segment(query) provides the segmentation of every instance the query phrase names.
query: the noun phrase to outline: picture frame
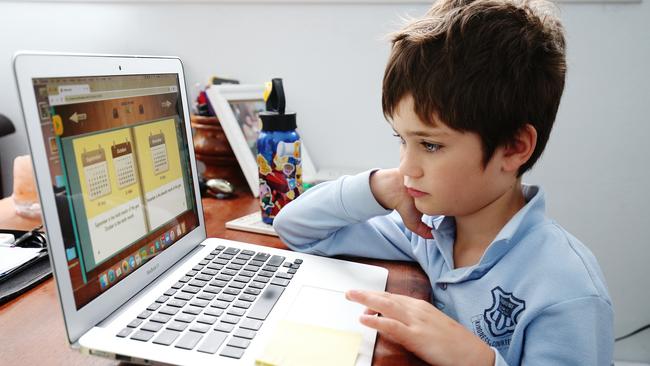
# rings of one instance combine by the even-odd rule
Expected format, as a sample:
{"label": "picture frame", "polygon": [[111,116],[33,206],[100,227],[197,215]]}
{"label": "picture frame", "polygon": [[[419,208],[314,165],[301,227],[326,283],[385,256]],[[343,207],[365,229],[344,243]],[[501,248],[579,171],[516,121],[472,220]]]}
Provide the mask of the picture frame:
{"label": "picture frame", "polygon": [[[209,102],[221,124],[222,128],[239,164],[254,197],[259,197],[259,178],[256,158],[257,154],[257,138],[261,129],[261,121],[258,116],[259,112],[265,110],[265,103],[263,96],[265,88],[264,84],[222,84],[218,85],[211,85],[206,91]],[[303,173],[303,181],[308,181],[308,177],[315,177],[316,171],[302,139],[301,150],[301,161]]]}

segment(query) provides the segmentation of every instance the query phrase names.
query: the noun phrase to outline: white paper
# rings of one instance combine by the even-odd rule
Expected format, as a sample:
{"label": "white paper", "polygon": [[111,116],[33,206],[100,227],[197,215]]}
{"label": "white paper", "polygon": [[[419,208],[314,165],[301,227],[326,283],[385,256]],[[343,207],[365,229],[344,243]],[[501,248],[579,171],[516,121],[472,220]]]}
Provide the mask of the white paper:
{"label": "white paper", "polygon": [[8,247],[0,246],[0,276],[4,275],[17,267],[34,258],[38,256],[42,248],[30,248],[12,247]]}

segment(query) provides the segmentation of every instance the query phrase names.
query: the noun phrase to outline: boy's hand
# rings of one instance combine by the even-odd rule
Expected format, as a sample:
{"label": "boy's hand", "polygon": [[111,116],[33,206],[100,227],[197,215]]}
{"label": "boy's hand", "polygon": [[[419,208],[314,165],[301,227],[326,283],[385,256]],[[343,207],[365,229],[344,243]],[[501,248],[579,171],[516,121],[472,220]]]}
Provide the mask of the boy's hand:
{"label": "boy's hand", "polygon": [[403,177],[398,171],[398,169],[382,169],[372,173],[370,177],[370,185],[371,191],[380,205],[387,209],[394,209],[399,213],[406,227],[413,232],[421,237],[429,239],[434,238],[429,227],[421,221],[423,215],[415,206],[413,198],[408,193],[403,181]]}
{"label": "boy's hand", "polygon": [[367,306],[366,314],[362,315],[360,319],[361,323],[376,330],[382,335],[406,348],[428,363],[440,366],[451,365],[494,365],[495,355],[492,349],[475,335],[458,323],[425,301],[385,292],[363,291],[351,290],[346,293],[347,299]]}

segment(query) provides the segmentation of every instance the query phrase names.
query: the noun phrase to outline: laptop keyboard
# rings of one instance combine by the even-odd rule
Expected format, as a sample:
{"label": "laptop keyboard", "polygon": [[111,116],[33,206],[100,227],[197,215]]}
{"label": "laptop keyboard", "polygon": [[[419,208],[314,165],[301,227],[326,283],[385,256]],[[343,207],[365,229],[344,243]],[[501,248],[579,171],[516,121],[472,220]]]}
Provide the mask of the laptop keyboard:
{"label": "laptop keyboard", "polygon": [[221,350],[218,355],[239,359],[247,348],[302,263],[302,259],[297,259],[293,262],[285,261],[285,257],[220,245],[120,331],[116,336],[167,346],[213,354]]}

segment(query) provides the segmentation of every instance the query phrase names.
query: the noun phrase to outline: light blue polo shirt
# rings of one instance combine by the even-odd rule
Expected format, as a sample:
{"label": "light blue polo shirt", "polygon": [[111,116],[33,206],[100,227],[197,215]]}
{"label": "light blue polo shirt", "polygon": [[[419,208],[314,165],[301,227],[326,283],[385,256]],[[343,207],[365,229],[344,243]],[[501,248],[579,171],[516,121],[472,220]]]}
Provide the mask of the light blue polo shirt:
{"label": "light blue polo shirt", "polygon": [[545,215],[544,193],[540,187],[523,185],[523,190],[527,203],[500,231],[477,264],[470,267],[453,268],[453,247],[455,236],[455,221],[453,217],[424,216],[423,221],[433,228],[433,239],[425,239],[407,230],[397,212],[387,211],[377,203],[369,188],[370,171],[354,176],[348,176],[313,187],[283,209],[274,221],[274,228],[286,244],[293,250],[326,256],[347,255],[393,260],[417,261],[429,277],[432,287],[432,304],[471,331],[496,351],[496,365],[611,365],[614,345],[612,304],[600,268],[593,254],[577,239]]}

